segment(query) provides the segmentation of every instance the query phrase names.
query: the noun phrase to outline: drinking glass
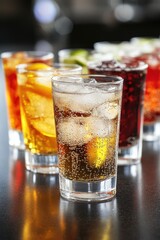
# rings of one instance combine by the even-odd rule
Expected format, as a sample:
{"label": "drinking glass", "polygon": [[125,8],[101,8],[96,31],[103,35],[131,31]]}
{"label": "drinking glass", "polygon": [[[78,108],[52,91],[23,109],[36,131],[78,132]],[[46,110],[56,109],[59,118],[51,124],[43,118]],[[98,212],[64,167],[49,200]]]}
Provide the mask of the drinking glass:
{"label": "drinking glass", "polygon": [[116,193],[118,140],[119,134],[119,125],[123,79],[119,77],[110,77],[98,75],[85,75],[65,76],[53,76],[52,81],[53,97],[55,117],[58,149],[59,169],[59,180],[61,196],[69,200],[88,201],[100,201],[112,199]]}
{"label": "drinking glass", "polygon": [[142,154],[142,141],[143,119],[143,103],[146,73],[148,65],[143,62],[139,62],[132,59],[133,58],[129,58],[118,61],[114,60],[110,61],[104,61],[97,65],[93,64],[89,66],[89,70],[91,74],[101,74],[121,76],[124,80],[123,89],[122,106],[120,126],[119,151],[118,149],[118,165],[133,164],[140,163]]}
{"label": "drinking glass", "polygon": [[58,52],[58,54],[59,62],[62,63],[77,64],[81,66],[82,66],[83,75],[88,73],[88,69],[87,66],[88,62],[98,61],[97,60],[97,59],[102,58],[102,54],[98,53],[92,49],[75,48],[73,49],[63,49]]}
{"label": "drinking glass", "polygon": [[108,54],[112,60],[116,55],[117,57],[117,53],[119,50],[119,43],[108,42],[106,41],[102,41],[100,42],[95,42],[94,45],[94,49],[98,52],[102,53],[103,54]]}
{"label": "drinking glass", "polygon": [[53,53],[48,52],[24,51],[22,52],[5,52],[1,54],[2,64],[4,71],[5,80],[6,86],[6,99],[7,103],[8,119],[8,124],[9,132],[8,130],[9,140],[9,145],[16,147],[20,149],[24,149],[24,145],[22,131],[21,121],[20,114],[20,110],[19,97],[16,72],[16,67],[17,65],[22,63],[41,62],[48,64],[53,64],[54,57]]}
{"label": "drinking glass", "polygon": [[148,141],[152,141],[159,140],[160,138],[160,102],[159,98],[160,94],[160,57],[157,48],[156,52],[148,53],[141,54],[140,56],[136,57],[136,60],[140,60],[146,62],[144,63],[148,64],[148,68],[146,78],[146,88],[144,98],[144,117],[143,136],[143,140]]}
{"label": "drinking glass", "polygon": [[142,54],[147,54],[152,53],[156,50],[159,49],[160,45],[160,38],[146,37],[132,37],[130,41],[131,45],[135,46],[141,53]]}
{"label": "drinking glass", "polygon": [[73,73],[81,73],[81,67],[76,65],[54,64],[56,65],[51,66],[41,63],[33,63],[31,64],[22,64],[17,66],[18,85],[19,89],[20,103],[22,124],[22,128],[24,137],[25,149],[26,147],[25,156],[25,164],[27,169],[33,172],[42,173],[46,173],[50,174],[54,173],[58,173],[57,145],[56,138],[56,134],[54,122],[53,101],[52,97],[51,82],[51,78],[53,75],[67,73],[65,74]]}

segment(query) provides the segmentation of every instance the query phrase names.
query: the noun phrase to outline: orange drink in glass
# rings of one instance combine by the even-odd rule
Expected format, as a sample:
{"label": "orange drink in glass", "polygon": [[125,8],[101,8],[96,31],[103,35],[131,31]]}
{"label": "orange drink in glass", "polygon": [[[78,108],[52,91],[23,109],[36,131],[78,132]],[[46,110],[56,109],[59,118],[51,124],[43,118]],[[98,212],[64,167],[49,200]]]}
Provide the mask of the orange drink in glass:
{"label": "orange drink in glass", "polygon": [[42,62],[50,65],[53,64],[54,57],[53,53],[45,52],[28,51],[24,52],[5,52],[1,54],[2,64],[4,70],[4,74],[6,86],[6,97],[8,114],[9,136],[9,144],[20,149],[24,149],[21,121],[20,114],[19,96],[16,72],[16,67],[18,64],[25,63]]}
{"label": "orange drink in glass", "polygon": [[18,81],[21,113],[22,127],[26,152],[25,154],[26,168],[34,172],[45,173],[58,173],[57,148],[56,135],[54,119],[53,104],[51,85],[51,78],[53,75],[62,74],[67,71],[67,73],[78,70],[80,74],[81,70],[81,67],[76,65],[72,66],[64,66],[56,64],[52,67],[48,65],[41,63],[37,63],[33,64],[24,64],[18,65],[17,70]]}

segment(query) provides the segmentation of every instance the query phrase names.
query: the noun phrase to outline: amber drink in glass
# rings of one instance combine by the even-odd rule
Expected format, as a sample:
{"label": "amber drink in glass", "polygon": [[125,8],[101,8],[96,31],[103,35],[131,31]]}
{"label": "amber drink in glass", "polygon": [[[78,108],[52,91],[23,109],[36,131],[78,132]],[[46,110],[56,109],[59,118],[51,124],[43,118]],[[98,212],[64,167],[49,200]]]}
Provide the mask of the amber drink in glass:
{"label": "amber drink in glass", "polygon": [[25,154],[25,158],[26,168],[31,171],[41,173],[46,173],[50,174],[58,172],[57,147],[56,135],[55,128],[54,120],[53,103],[51,85],[51,77],[54,75],[58,75],[72,72],[81,74],[81,66],[75,65],[55,64],[51,66],[41,63],[35,63],[33,64],[22,64],[17,66],[17,71],[19,91],[22,124],[22,128],[24,137],[25,148],[26,148]]}
{"label": "amber drink in glass", "polygon": [[58,148],[59,170],[59,179],[61,196],[69,200],[88,201],[99,201],[111,199],[115,196],[116,192],[117,166],[118,141],[119,133],[119,123],[121,104],[122,87],[123,83],[122,78],[90,75],[52,77],[54,107]]}
{"label": "amber drink in glass", "polygon": [[4,70],[5,81],[6,85],[6,98],[7,102],[9,133],[9,144],[20,149],[24,149],[24,145],[22,131],[21,121],[20,114],[20,110],[19,97],[17,80],[16,71],[16,66],[19,64],[23,63],[42,62],[48,64],[53,64],[53,61],[54,57],[53,53],[44,52],[32,51],[27,51],[25,52],[5,52],[1,54],[2,61],[2,65]]}

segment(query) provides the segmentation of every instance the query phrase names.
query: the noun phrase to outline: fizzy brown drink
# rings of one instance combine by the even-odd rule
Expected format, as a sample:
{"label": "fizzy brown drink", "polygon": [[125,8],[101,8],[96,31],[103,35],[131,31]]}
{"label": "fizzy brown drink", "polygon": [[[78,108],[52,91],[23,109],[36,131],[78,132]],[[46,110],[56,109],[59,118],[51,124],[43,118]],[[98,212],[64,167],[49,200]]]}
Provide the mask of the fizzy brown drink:
{"label": "fizzy brown drink", "polygon": [[103,83],[98,85],[93,83],[84,86],[83,83],[75,84],[71,84],[68,86],[64,78],[64,83],[54,83],[53,88],[54,108],[57,134],[58,154],[60,174],[67,179],[75,181],[88,182],[104,180],[112,177],[116,175],[117,143],[117,132],[119,128],[119,115],[121,104],[121,91],[115,88],[111,83],[107,86],[103,85]]}

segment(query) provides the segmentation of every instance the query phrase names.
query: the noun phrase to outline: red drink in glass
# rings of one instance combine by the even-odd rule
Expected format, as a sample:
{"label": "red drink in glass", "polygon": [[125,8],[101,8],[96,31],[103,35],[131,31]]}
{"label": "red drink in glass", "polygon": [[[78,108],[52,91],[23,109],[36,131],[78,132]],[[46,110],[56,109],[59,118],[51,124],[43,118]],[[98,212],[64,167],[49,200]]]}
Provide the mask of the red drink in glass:
{"label": "red drink in glass", "polygon": [[158,54],[158,52],[154,52],[147,54],[143,54],[135,58],[135,59],[139,61],[143,61],[148,64],[148,68],[146,78],[146,88],[144,98],[144,121],[143,138],[144,140],[149,141],[155,140],[159,139],[160,135],[160,102],[159,98],[160,94],[160,58]]}
{"label": "red drink in glass", "polygon": [[99,74],[119,76],[124,79],[123,90],[122,105],[120,126],[119,147],[119,164],[128,164],[137,163],[140,161],[142,152],[142,134],[143,112],[143,106],[144,90],[146,74],[147,65],[143,62],[134,61],[133,59],[127,59],[119,61],[110,61],[103,61],[100,65],[93,64],[89,66],[89,72],[92,74]]}

